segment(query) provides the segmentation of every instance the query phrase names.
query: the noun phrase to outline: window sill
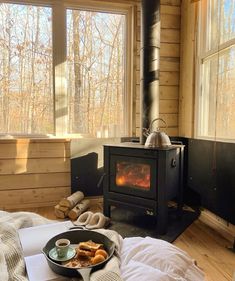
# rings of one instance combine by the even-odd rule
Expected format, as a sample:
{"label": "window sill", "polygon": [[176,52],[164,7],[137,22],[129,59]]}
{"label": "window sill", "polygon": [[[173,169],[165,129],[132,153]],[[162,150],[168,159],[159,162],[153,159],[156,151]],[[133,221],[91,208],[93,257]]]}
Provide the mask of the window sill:
{"label": "window sill", "polygon": [[4,134],[0,134],[0,142],[36,142],[40,141],[41,142],[65,142],[70,141],[70,139],[69,137],[59,136],[61,137],[50,135],[30,135]]}
{"label": "window sill", "polygon": [[198,136],[194,138],[197,138],[195,139],[205,140],[218,142],[229,143],[235,143],[235,139],[229,139],[216,137],[204,136]]}

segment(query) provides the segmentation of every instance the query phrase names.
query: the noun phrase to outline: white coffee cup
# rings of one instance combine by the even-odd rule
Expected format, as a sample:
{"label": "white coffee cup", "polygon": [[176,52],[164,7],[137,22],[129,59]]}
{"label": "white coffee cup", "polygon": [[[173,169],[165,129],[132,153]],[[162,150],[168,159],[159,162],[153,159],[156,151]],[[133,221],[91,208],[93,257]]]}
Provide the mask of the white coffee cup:
{"label": "white coffee cup", "polygon": [[55,242],[56,250],[58,257],[61,258],[66,257],[67,255],[70,244],[70,240],[66,239],[60,239]]}

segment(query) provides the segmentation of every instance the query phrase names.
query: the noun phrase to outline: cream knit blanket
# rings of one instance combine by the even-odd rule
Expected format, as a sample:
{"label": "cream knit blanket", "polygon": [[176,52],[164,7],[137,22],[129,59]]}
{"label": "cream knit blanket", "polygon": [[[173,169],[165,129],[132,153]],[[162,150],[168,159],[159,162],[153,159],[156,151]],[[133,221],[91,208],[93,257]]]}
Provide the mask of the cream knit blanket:
{"label": "cream knit blanket", "polygon": [[[22,249],[20,243],[18,233],[18,229],[28,227],[54,222],[40,216],[34,213],[26,212],[19,212],[11,213],[0,211],[0,280],[3,281],[29,281],[26,275],[25,266]],[[118,254],[120,250],[122,239],[120,235],[114,231],[101,229],[96,231],[105,235],[109,238],[114,242],[116,246],[116,250],[115,254],[110,261],[106,264],[104,268],[95,272],[91,274],[90,281],[122,281],[120,274],[120,259]]]}

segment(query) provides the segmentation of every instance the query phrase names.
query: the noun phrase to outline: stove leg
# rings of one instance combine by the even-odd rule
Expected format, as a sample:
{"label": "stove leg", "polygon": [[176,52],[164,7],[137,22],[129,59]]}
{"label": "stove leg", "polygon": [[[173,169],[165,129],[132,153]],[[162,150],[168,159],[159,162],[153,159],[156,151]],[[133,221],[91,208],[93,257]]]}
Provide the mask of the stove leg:
{"label": "stove leg", "polygon": [[106,217],[110,217],[111,215],[111,210],[110,212],[111,208],[111,207],[109,203],[104,201],[107,201],[105,200],[104,199],[103,208],[103,212]]}
{"label": "stove leg", "polygon": [[158,207],[157,218],[157,233],[161,235],[162,235],[166,234],[167,230],[168,218],[168,208],[167,204],[165,204],[163,205]]}
{"label": "stove leg", "polygon": [[183,201],[181,196],[179,200],[178,198],[177,207],[177,213],[179,217],[182,217],[183,211]]}

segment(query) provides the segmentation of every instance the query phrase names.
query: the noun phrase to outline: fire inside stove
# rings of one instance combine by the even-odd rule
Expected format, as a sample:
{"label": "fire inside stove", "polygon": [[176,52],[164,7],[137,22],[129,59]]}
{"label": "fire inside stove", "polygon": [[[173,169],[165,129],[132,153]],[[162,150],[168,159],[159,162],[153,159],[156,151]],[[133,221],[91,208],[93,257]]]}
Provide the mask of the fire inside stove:
{"label": "fire inside stove", "polygon": [[139,163],[135,163],[124,161],[116,163],[116,185],[122,187],[122,186],[134,188],[137,188],[145,190],[149,190],[150,188],[150,165],[146,164]]}

